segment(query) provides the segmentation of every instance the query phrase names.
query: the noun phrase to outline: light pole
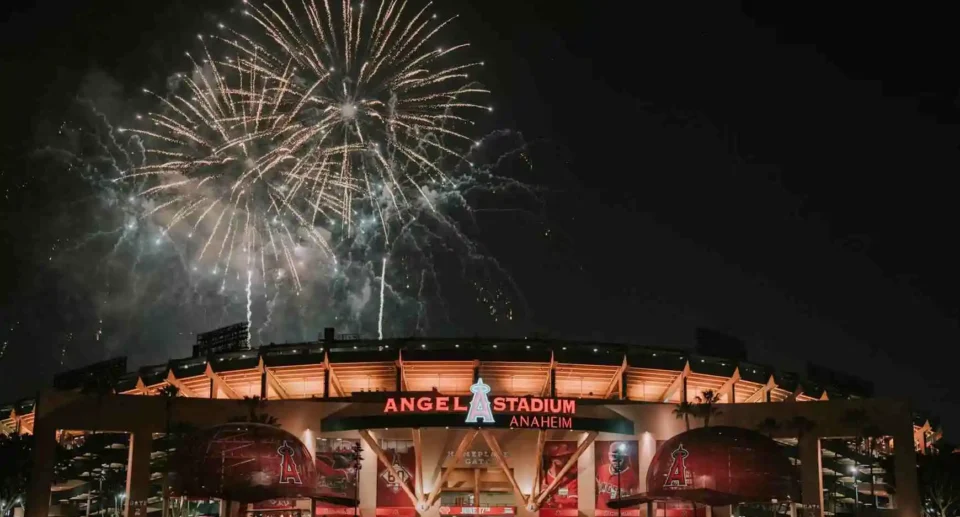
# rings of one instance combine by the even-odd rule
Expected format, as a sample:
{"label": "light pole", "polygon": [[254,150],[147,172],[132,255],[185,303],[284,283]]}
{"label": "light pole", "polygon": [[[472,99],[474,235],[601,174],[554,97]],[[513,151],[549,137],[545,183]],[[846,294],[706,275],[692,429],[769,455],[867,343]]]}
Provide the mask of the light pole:
{"label": "light pole", "polygon": [[355,469],[355,498],[354,517],[358,517],[359,497],[359,485],[362,455],[361,456],[362,448],[361,442],[357,441],[352,447],[354,467]]}
{"label": "light pole", "polygon": [[[617,500],[619,504],[622,497],[622,476],[625,446],[624,442],[619,442],[615,449],[614,456],[616,461],[617,477]],[[622,506],[618,504],[617,512],[617,516],[621,517],[622,510]]]}
{"label": "light pole", "polygon": [[850,467],[850,471],[852,475],[853,479],[853,486],[855,493],[855,513],[859,515],[859,489],[858,485],[857,478],[858,471],[856,467]]}

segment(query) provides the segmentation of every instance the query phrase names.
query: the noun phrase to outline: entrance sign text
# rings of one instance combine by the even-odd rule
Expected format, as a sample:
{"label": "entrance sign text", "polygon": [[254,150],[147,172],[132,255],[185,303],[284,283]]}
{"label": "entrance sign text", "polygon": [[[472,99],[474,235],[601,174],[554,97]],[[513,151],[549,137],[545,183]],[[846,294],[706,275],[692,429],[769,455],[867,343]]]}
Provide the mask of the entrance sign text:
{"label": "entrance sign text", "polygon": [[572,428],[572,418],[576,412],[576,400],[538,397],[520,397],[488,396],[492,388],[479,379],[470,389],[472,395],[469,401],[463,396],[429,395],[430,396],[391,397],[386,400],[383,410],[384,414],[401,413],[466,413],[465,423],[474,424],[494,424],[498,413],[509,420],[511,427],[555,428]]}

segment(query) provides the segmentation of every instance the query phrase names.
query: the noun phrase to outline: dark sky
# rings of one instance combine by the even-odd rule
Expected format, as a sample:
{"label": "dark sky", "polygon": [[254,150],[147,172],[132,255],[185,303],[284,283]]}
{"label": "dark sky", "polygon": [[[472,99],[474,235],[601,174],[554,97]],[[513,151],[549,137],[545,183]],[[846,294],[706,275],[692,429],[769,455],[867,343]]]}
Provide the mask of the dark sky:
{"label": "dark sky", "polygon": [[[527,327],[552,336],[662,345],[688,345],[697,326],[714,327],[745,339],[753,359],[801,371],[807,359],[873,380],[880,394],[906,396],[941,415],[953,437],[960,427],[954,366],[959,358],[955,178],[960,165],[957,94],[960,80],[954,54],[959,42],[945,10],[879,11],[875,5],[838,9],[836,4],[804,3],[801,9],[721,2],[565,3],[550,1],[468,3],[442,0],[440,10],[460,12],[459,26],[487,62],[482,81],[492,89],[496,112],[490,128],[512,128],[556,151],[524,179],[547,188],[544,217],[519,224],[543,238],[516,237],[514,221],[492,221],[484,243],[516,279],[528,302]],[[93,69],[116,79],[125,95],[184,66],[177,58],[229,2],[15,1],[3,7],[2,49],[3,147],[3,249],[1,337],[10,343],[0,359],[2,399],[28,395],[59,367],[57,355],[64,324],[85,333],[96,326],[83,306],[92,303],[41,260],[57,237],[49,225],[52,212],[69,214],[71,195],[53,176],[36,174],[24,152],[44,145],[33,136],[57,120]],[[82,358],[98,358],[119,351],[99,349],[84,336]],[[130,342],[127,352],[144,360],[167,356],[165,349],[146,353]],[[23,377],[27,365],[36,366],[41,376]],[[503,332],[474,325],[470,333]]]}

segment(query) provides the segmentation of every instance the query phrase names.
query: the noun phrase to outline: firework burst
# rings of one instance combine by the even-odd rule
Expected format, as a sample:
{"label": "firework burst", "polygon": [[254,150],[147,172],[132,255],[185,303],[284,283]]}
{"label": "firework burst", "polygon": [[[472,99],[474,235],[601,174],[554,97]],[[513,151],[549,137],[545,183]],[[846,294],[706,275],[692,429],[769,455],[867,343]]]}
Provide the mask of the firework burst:
{"label": "firework burst", "polygon": [[129,182],[150,207],[143,215],[162,222],[161,238],[183,237],[195,251],[195,267],[210,267],[214,273],[245,272],[248,298],[254,269],[264,278],[289,279],[299,292],[304,253],[316,253],[324,259],[321,263],[336,267],[338,242],[375,227],[385,249],[418,211],[434,209],[429,193],[455,182],[450,173],[472,166],[461,153],[475,144],[462,130],[472,124],[471,114],[492,109],[473,100],[489,92],[472,84],[468,71],[484,63],[457,61],[469,45],[436,48],[435,37],[453,18],[439,19],[425,7],[414,11],[405,1],[385,0],[373,10],[344,1],[334,10],[328,0],[304,0],[298,4],[286,1],[257,5],[245,2],[243,12],[251,29],[242,31],[221,24],[217,35],[201,36],[202,55],[192,56],[193,72],[179,75],[179,88],[170,95],[154,94],[164,108],[146,115],[147,126],[127,129],[143,139],[146,162],[125,172],[117,181]]}

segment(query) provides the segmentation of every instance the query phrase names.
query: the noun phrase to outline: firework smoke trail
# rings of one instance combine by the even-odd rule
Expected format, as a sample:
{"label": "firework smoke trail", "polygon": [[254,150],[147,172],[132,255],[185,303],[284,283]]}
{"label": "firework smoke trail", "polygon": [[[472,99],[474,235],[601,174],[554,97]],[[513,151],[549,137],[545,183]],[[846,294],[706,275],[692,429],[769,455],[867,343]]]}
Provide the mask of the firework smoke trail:
{"label": "firework smoke trail", "polygon": [[386,255],[382,260],[382,264],[380,277],[379,302],[378,329],[378,339],[383,340],[383,320],[385,296],[385,283],[387,260]]}
{"label": "firework smoke trail", "polygon": [[252,277],[253,272],[252,269],[247,269],[247,280],[246,289],[247,303],[246,307],[248,340],[252,335]]}

